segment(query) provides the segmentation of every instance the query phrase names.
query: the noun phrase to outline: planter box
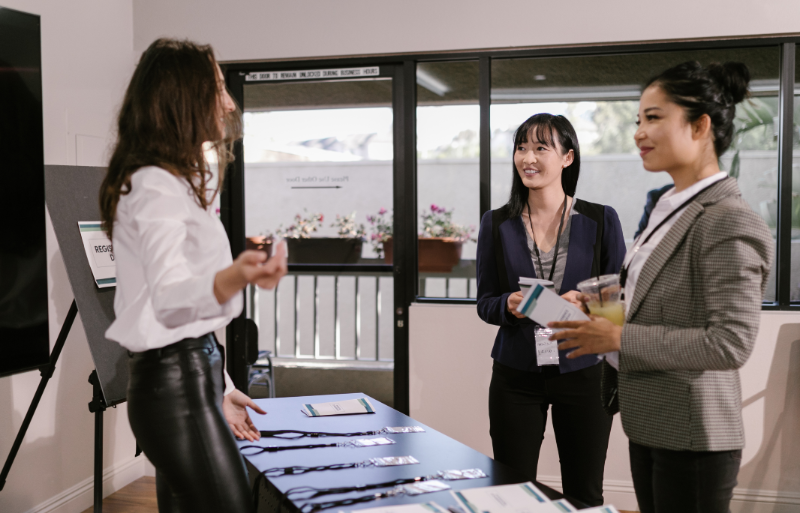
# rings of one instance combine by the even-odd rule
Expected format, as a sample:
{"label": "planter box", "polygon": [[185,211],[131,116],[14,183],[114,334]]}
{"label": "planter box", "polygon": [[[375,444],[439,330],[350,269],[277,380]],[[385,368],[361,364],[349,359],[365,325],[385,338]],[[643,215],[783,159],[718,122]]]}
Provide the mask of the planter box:
{"label": "planter box", "polygon": [[[452,272],[452,268],[460,262],[461,258],[463,242],[455,240],[451,238],[418,238],[418,260],[420,272],[430,272],[447,273]],[[384,251],[384,259],[386,263],[391,264],[393,260],[393,238],[389,238],[383,245]]]}
{"label": "planter box", "polygon": [[363,243],[362,239],[338,238],[290,238],[286,240],[288,248],[288,264],[356,264],[361,256]]}

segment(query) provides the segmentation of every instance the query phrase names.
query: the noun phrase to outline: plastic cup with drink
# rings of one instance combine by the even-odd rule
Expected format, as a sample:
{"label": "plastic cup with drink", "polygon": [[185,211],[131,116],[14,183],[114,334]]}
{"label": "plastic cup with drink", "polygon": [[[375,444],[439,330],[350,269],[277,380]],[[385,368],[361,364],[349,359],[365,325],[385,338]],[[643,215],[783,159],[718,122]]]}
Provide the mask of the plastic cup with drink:
{"label": "plastic cup with drink", "polygon": [[613,323],[619,326],[623,326],[625,321],[625,313],[624,304],[621,298],[621,289],[619,281],[619,275],[615,274],[610,274],[588,279],[578,283],[577,288],[585,297],[586,304],[591,314],[606,318]]}

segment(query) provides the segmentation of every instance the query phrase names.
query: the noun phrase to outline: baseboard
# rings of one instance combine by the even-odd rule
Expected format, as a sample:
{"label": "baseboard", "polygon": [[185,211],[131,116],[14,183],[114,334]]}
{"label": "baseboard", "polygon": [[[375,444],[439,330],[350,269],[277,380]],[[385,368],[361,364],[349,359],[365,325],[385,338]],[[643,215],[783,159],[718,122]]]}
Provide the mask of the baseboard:
{"label": "baseboard", "polygon": [[[84,480],[54,497],[36,506],[24,513],[80,513],[93,504],[94,476]],[[145,462],[142,456],[108,468],[103,472],[103,497],[106,497],[141,477],[145,474]]]}
{"label": "baseboard", "polygon": [[[791,491],[749,490],[736,487],[731,505],[732,513],[743,511],[750,513],[761,513],[796,512],[800,511],[800,493]],[[612,504],[620,510],[638,511],[638,507],[632,482],[617,480],[604,480],[604,497],[607,504]],[[539,482],[557,490],[561,490],[561,481],[560,476],[538,476]]]}

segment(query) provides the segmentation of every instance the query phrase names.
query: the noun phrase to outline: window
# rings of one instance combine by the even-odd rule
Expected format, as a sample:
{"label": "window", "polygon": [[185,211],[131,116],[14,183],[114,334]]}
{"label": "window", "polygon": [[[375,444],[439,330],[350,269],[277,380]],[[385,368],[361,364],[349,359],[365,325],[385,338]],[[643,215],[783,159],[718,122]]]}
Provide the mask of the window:
{"label": "window", "polygon": [[[612,206],[618,213],[627,245],[631,245],[639,227],[647,192],[673,182],[665,172],[655,173],[644,171],[633,137],[642,86],[649,78],[672,66],[692,59],[704,63],[734,61],[744,62],[750,68],[752,97],[737,106],[734,141],[731,147],[720,159],[721,167],[738,180],[743,196],[753,209],[763,217],[776,236],[778,157],[778,104],[780,49],[774,46],[759,48],[687,51],[580,57],[508,59],[492,60],[491,120],[492,176],[492,208],[497,208],[507,201],[511,185],[514,130],[531,115],[541,112],[565,115],[575,127],[581,148],[581,167],[576,196],[585,200]],[[764,301],[776,301],[775,274],[773,269]]]}
{"label": "window", "polygon": [[416,72],[417,94],[417,176],[419,295],[425,297],[456,298],[475,298],[477,291],[475,266],[477,229],[480,221],[479,188],[479,152],[480,109],[478,101],[478,61],[461,62],[418,63]]}

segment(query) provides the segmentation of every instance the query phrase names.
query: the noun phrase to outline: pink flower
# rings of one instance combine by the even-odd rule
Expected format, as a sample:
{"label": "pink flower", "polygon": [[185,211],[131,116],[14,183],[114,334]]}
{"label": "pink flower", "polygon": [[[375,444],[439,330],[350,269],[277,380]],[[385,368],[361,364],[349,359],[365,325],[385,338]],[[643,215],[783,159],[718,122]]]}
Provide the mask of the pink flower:
{"label": "pink flower", "polygon": [[324,219],[324,218],[323,214],[319,214],[319,220],[321,223]]}
{"label": "pink flower", "polygon": [[379,211],[379,215],[383,215],[387,213],[387,210],[385,208],[381,208]]}
{"label": "pink flower", "polygon": [[439,207],[435,204],[431,204],[431,206],[430,208],[433,213],[437,212]]}

